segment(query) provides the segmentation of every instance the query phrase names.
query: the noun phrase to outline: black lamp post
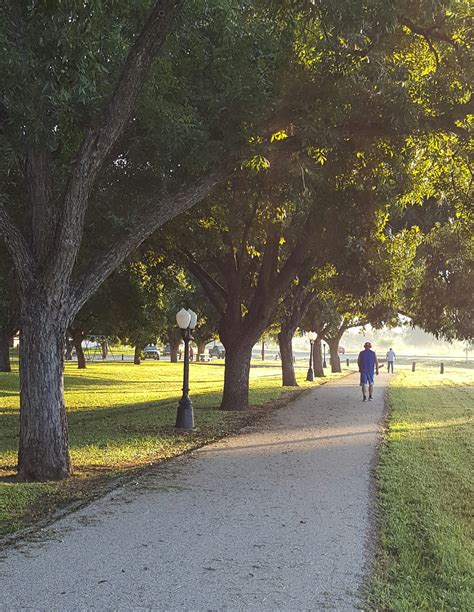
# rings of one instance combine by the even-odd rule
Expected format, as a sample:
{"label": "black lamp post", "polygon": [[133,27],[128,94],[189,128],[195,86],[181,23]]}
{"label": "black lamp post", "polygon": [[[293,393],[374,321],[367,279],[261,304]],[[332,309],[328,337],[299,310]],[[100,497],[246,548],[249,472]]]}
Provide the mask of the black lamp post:
{"label": "black lamp post", "polygon": [[326,345],[327,344],[323,343],[323,368],[325,368],[327,367],[326,360]]}
{"label": "black lamp post", "polygon": [[188,430],[194,429],[193,405],[189,396],[189,343],[192,338],[192,330],[196,327],[197,315],[191,310],[181,309],[176,316],[177,323],[181,330],[184,343],[184,366],[182,396],[179,402],[175,427],[179,429]]}
{"label": "black lamp post", "polygon": [[310,343],[309,369],[308,370],[306,380],[309,381],[313,381],[314,379],[313,362],[313,347],[314,341],[316,338],[316,333],[314,332],[309,332],[307,335],[309,339]]}

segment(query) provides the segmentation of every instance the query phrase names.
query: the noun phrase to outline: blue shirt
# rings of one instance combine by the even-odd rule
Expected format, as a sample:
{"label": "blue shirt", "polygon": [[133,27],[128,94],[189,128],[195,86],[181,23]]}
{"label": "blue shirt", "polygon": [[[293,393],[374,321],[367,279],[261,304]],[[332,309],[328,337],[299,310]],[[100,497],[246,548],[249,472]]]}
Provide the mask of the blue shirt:
{"label": "blue shirt", "polygon": [[376,357],[375,352],[367,348],[359,353],[358,363],[360,371],[364,373],[368,373],[373,375],[374,371]]}

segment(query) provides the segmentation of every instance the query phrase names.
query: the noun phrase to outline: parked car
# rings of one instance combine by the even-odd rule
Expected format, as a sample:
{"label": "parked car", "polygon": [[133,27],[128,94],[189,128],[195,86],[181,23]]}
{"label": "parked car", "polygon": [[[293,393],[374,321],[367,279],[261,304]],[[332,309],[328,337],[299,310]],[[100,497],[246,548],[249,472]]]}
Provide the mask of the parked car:
{"label": "parked car", "polygon": [[160,359],[160,354],[159,349],[155,346],[157,345],[148,345],[144,348],[143,353],[144,360],[145,359],[149,358],[153,359],[158,360]]}
{"label": "parked car", "polygon": [[224,359],[225,357],[225,350],[223,346],[221,344],[220,346],[215,343],[214,344],[209,350],[209,356],[212,358]]}
{"label": "parked car", "polygon": [[169,344],[165,344],[163,350],[163,356],[169,356],[171,353],[170,349],[170,345]]}

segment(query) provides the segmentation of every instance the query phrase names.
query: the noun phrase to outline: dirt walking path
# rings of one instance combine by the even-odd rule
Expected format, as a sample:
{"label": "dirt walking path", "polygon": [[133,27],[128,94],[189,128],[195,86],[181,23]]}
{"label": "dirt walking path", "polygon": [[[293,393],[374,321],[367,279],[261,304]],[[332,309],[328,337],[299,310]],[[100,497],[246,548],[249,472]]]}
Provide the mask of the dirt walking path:
{"label": "dirt walking path", "polygon": [[0,609],[5,610],[135,610],[192,611],[251,610],[358,610],[358,595],[371,559],[372,468],[383,411],[383,396],[387,374],[377,378],[375,401],[362,403],[356,374],[339,381],[319,387],[274,413],[256,427],[172,461],[43,530],[41,542],[24,542],[15,549],[4,550],[0,564]]}

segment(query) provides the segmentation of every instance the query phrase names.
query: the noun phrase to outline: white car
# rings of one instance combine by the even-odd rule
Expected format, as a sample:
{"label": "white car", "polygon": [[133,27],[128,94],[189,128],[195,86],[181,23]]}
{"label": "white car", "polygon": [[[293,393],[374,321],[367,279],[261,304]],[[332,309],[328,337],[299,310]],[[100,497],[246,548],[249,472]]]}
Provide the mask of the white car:
{"label": "white car", "polygon": [[212,358],[224,359],[225,357],[225,349],[223,345],[218,343],[214,343],[212,347],[209,350],[209,356]]}
{"label": "white car", "polygon": [[144,356],[144,359],[150,358],[152,359],[159,360],[160,358],[160,353],[158,348],[154,345],[149,345],[144,348],[143,352]]}

